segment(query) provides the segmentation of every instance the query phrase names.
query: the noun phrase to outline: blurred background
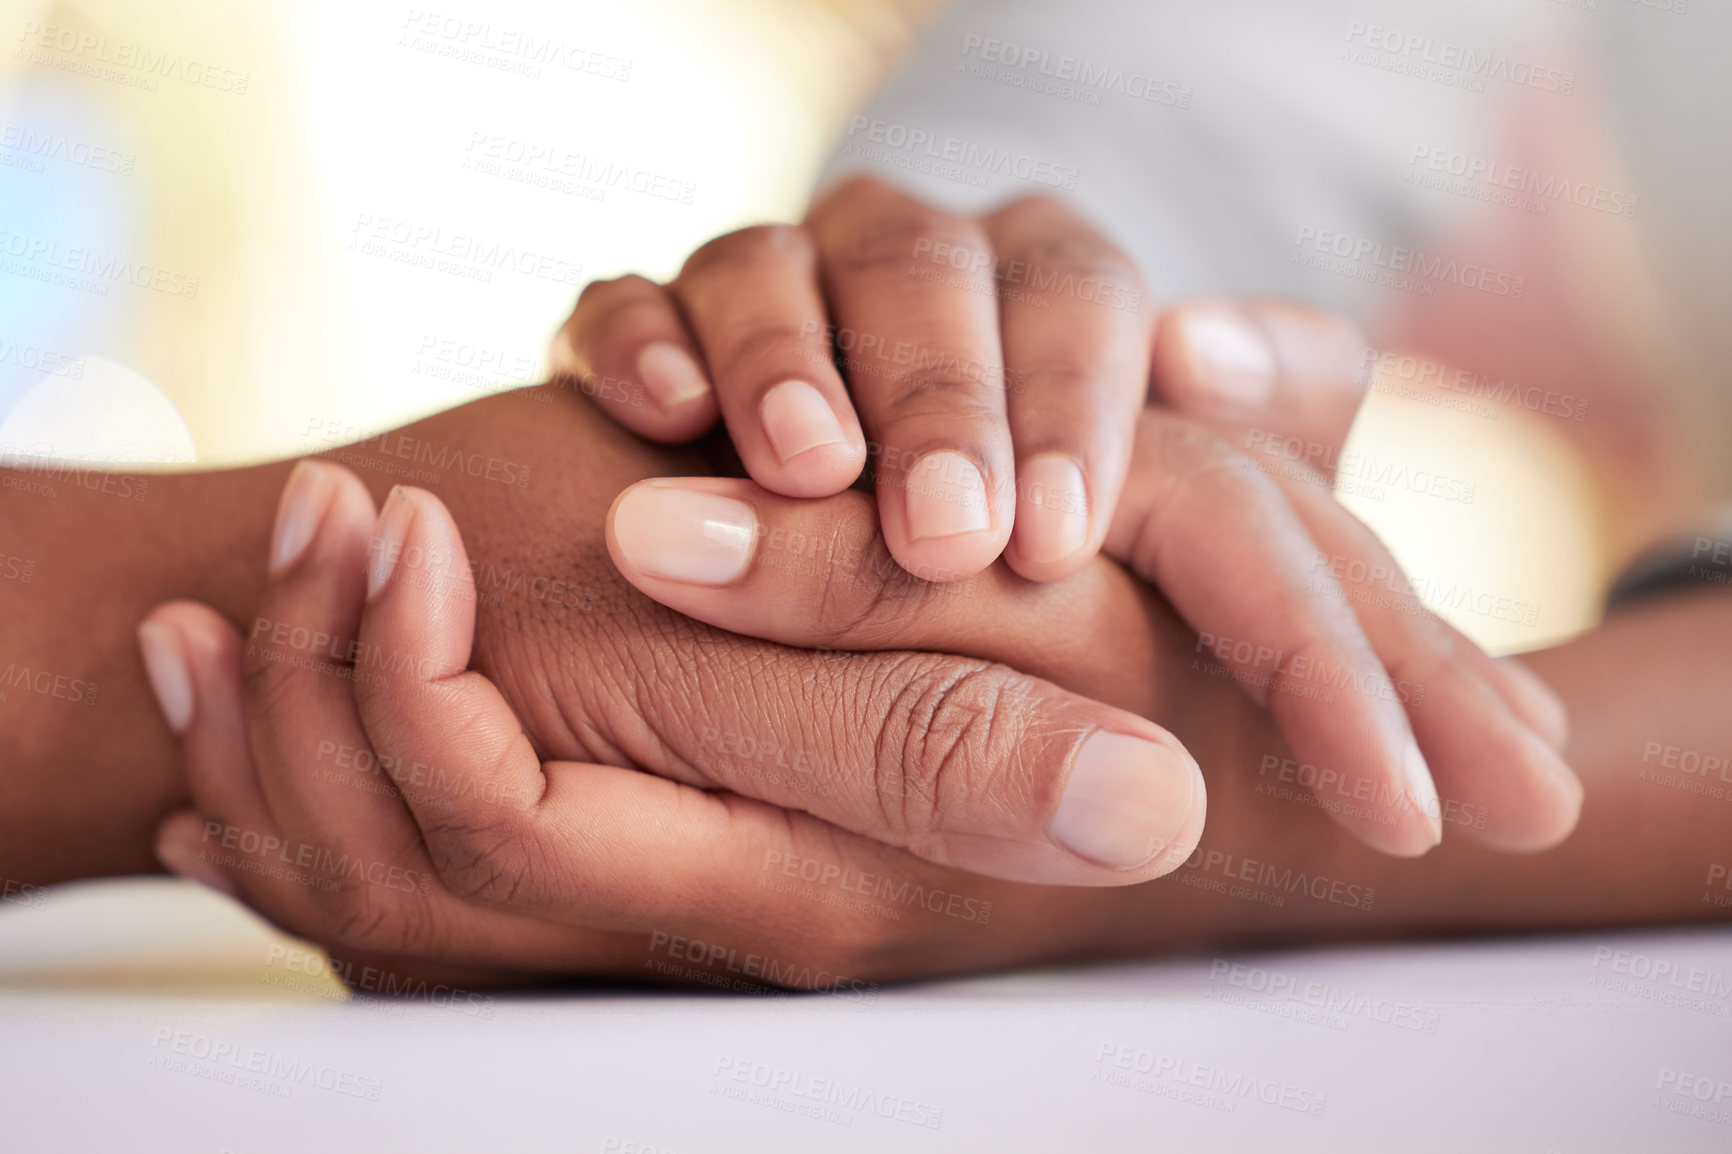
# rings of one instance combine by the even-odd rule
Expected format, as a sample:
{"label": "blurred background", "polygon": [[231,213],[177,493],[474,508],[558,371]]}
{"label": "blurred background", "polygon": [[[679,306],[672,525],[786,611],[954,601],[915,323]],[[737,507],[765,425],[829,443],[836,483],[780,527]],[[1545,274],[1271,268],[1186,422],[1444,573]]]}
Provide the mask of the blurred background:
{"label": "blurred background", "polygon": [[[631,270],[667,278],[702,240],[758,220],[799,218],[823,162],[854,112],[945,6],[938,0],[666,0],[497,3],[465,9],[384,3],[6,0],[0,111],[0,453],[215,466],[292,454],[371,433],[542,376],[547,342],[585,282]],[[1455,505],[1400,491],[1343,496],[1382,532],[1446,615],[1476,639],[1503,651],[1539,646],[1589,625],[1611,568],[1628,557],[1642,533],[1610,523],[1567,430],[1514,406],[1495,421],[1419,399],[1409,380],[1374,389],[1354,449],[1433,462],[1439,471],[1479,479],[1483,499]],[[1491,613],[1462,610],[1462,590],[1515,607]]]}
{"label": "blurred background", "polygon": [[[0,455],[203,468],[303,453],[543,377],[546,346],[585,282],[630,271],[666,279],[703,240],[751,222],[799,218],[850,117],[944,12],[941,0],[648,0],[419,5],[304,0],[0,1]],[[1595,420],[1581,430],[1513,404],[1494,414],[1441,403],[1395,359],[1380,368],[1350,450],[1429,463],[1440,472],[1474,479],[1481,498],[1453,504],[1402,491],[1342,497],[1382,534],[1442,613],[1480,642],[1501,653],[1539,647],[1592,626],[1608,578],[1649,539],[1683,522],[1709,488],[1703,462],[1665,450],[1656,428],[1698,424],[1687,413],[1595,395]],[[1665,346],[1657,331],[1681,314],[1660,289],[1656,249],[1716,253],[1699,228],[1643,249],[1634,230],[1579,213],[1566,223],[1453,201],[1455,211],[1494,219],[1510,252],[1543,230],[1573,259],[1549,274],[1594,299],[1545,340],[1600,366],[1595,316],[1637,317],[1623,350]],[[1700,100],[1644,109],[1613,96],[1672,66],[1663,51],[1624,78],[1603,67],[1596,98],[1575,106],[1617,124],[1604,140],[1515,104],[1486,101],[1487,114],[1522,137],[1591,157],[1595,172],[1620,172],[1619,140],[1685,152],[1699,145],[1680,129],[1713,109]],[[215,898],[182,918],[177,883],[133,880],[126,904],[56,894],[54,917],[137,941],[157,934],[169,959],[213,924]],[[1688,42],[1701,24],[1664,27],[1626,0],[1571,5],[1528,0],[1523,19],[1577,20],[1557,51],[1584,61],[1628,19]],[[1482,321],[1462,308],[1449,316],[1389,317],[1389,329],[1422,350],[1454,347]],[[0,960],[15,970],[73,972],[35,919],[30,933],[0,931]],[[1726,186],[1684,174],[1671,193],[1719,219]],[[1654,390],[1703,370],[1682,360],[1649,357]],[[1488,614],[1456,595],[1465,589],[1517,608]],[[222,934],[266,932],[230,906]]]}
{"label": "blurred background", "polygon": [[[798,215],[831,133],[906,41],[925,0],[759,0],[485,4],[466,14],[416,6],[336,3],[7,2],[0,216],[6,235],[0,304],[10,336],[84,362],[86,393],[141,378],[166,394],[187,429],[134,429],[144,459],[193,450],[203,465],[244,461],[301,450],[308,420],[375,430],[538,376],[546,343],[586,281],[630,270],[669,276],[697,243],[749,221]],[[90,264],[123,259],[167,273],[163,286],[137,291],[125,283],[51,286],[36,278],[81,248]],[[35,383],[33,367],[10,357],[0,369],[0,420]],[[77,454],[79,431],[65,429],[55,450]]]}

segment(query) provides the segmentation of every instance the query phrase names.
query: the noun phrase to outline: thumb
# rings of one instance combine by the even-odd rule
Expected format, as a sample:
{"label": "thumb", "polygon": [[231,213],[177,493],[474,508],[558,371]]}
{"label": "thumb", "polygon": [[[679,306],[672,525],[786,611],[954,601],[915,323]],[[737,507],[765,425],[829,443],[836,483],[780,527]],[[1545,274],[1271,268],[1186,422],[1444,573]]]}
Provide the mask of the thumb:
{"label": "thumb", "polygon": [[[1100,630],[1114,619],[1073,580],[1067,589],[1029,584],[998,565],[971,581],[935,586],[909,575],[887,554],[870,497],[852,492],[813,501],[782,498],[744,480],[685,478],[644,482],[623,493],[608,517],[609,548],[624,577],[660,603],[721,628],[790,645],[853,650],[841,658],[773,650],[742,638],[700,634],[693,667],[669,662],[654,700],[639,704],[674,761],[663,772],[688,771],[732,791],[807,813],[935,862],[1017,882],[1121,886],[1169,873],[1189,856],[1201,831],[1205,806],[1201,771],[1176,738],[1151,722],[986,660],[910,650],[963,648],[945,640],[969,632],[1015,632],[1019,596],[1068,614],[1060,631]],[[1132,594],[1116,606],[1139,612]]]}
{"label": "thumb", "polygon": [[1364,397],[1370,348],[1357,326],[1346,318],[1299,304],[1279,301],[1207,301],[1184,303],[1164,313],[1157,328],[1151,368],[1151,394],[1167,408],[1231,431],[1234,446],[1254,457],[1267,456],[1313,468],[1329,481]]}

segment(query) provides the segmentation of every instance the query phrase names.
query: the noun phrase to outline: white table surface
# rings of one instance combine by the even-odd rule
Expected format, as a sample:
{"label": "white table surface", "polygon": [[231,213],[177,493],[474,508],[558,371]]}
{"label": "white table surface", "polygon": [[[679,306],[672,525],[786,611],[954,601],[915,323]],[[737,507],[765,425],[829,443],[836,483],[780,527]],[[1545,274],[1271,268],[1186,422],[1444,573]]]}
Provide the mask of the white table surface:
{"label": "white table surface", "polygon": [[[289,999],[257,977],[249,990],[220,965],[281,947],[247,916],[175,882],[144,881],[47,891],[39,908],[0,908],[0,1150],[165,1152],[478,1151],[676,1154],[784,1151],[1393,1151],[1732,1152],[1732,929],[1591,935],[1193,958],[878,990],[869,996],[756,997],[627,992],[467,999],[457,1007],[332,998],[311,985]],[[229,979],[199,981],[199,964]]]}

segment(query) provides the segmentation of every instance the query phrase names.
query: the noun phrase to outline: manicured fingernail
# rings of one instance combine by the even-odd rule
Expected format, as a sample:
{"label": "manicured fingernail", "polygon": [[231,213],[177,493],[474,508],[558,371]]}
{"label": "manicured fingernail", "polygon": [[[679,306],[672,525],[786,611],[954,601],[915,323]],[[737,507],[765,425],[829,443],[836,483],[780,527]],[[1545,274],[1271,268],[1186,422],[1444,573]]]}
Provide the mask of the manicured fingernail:
{"label": "manicured fingernail", "polygon": [[1180,747],[1101,730],[1089,737],[1081,747],[1057,812],[1049,829],[1052,837],[1074,853],[1111,869],[1138,868],[1169,848],[1185,829],[1197,795],[1201,774],[1194,760]]}
{"label": "manicured fingernail", "polygon": [[198,842],[184,840],[180,835],[164,829],[156,839],[155,854],[159,862],[173,874],[202,884],[233,897],[240,897],[238,887],[219,867],[201,857],[201,850]]}
{"label": "manicured fingernail", "polygon": [[615,514],[615,541],[630,565],[652,576],[694,584],[718,586],[732,582],[746,570],[753,552],[758,524],[753,508],[744,502],[716,494],[651,482],[628,489]]}
{"label": "manicured fingernail", "polygon": [[1426,818],[1431,832],[1431,847],[1442,841],[1442,822],[1441,801],[1427,763],[1415,739],[1408,737],[1401,755],[1401,769],[1411,804]]}
{"label": "manicured fingernail", "polygon": [[1251,407],[1267,402],[1274,389],[1276,365],[1267,338],[1238,311],[1224,307],[1195,306],[1185,310],[1179,320],[1195,388],[1229,405]]}
{"label": "manicured fingernail", "polygon": [[402,486],[395,486],[389,494],[369,548],[367,599],[372,600],[388,583],[395,570],[416,511],[413,499]]}
{"label": "manicured fingernail", "polygon": [[829,403],[815,387],[802,381],[790,380],[774,387],[765,394],[760,407],[761,420],[771,445],[784,463],[809,450],[829,445],[847,443],[847,436]]}
{"label": "manicured fingernail", "polygon": [[980,472],[973,462],[959,453],[943,451],[922,456],[906,477],[905,507],[910,540],[946,537],[991,529],[986,487]]}
{"label": "manicured fingernail", "polygon": [[656,404],[664,409],[674,409],[710,392],[710,386],[702,369],[687,351],[673,343],[657,342],[642,347],[636,359],[636,366],[640,379]]}
{"label": "manicured fingernail", "polygon": [[1014,529],[1018,550],[1026,560],[1042,563],[1060,561],[1075,555],[1086,544],[1089,523],[1085,482],[1080,468],[1070,457],[1056,453],[1036,455],[1024,462],[1019,471],[1022,492]]}
{"label": "manicured fingernail", "polygon": [[329,467],[313,460],[302,460],[293,469],[281,496],[273,534],[268,570],[271,576],[277,576],[300,559],[315,537],[329,505],[335,479]]}
{"label": "manicured fingernail", "polygon": [[178,629],[147,620],[138,627],[138,639],[147,676],[160,710],[172,731],[178,735],[184,732],[191,719],[194,703],[193,688],[182,635]]}

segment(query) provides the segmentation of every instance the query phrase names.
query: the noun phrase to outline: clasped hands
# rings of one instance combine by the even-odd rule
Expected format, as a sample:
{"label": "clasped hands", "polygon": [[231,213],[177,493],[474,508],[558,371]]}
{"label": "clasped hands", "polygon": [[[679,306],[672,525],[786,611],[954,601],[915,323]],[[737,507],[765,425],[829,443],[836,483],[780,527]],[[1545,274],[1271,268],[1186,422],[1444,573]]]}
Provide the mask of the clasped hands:
{"label": "clasped hands", "polygon": [[[1556,696],[1517,663],[1494,660],[1419,605],[1390,555],[1330,494],[1331,468],[1361,398],[1361,345],[1347,324],[1292,304],[1207,302],[1155,312],[1130,261],[1059,202],[1032,197],[981,218],[951,217],[871,180],[850,180],[819,201],[805,225],[752,228],[704,245],[669,286],[630,277],[589,287],[555,342],[555,383],[430,418],[420,434],[534,465],[531,490],[449,475],[437,489],[393,488],[380,511],[363,475],[315,458],[298,465],[284,490],[255,619],[237,624],[191,601],[159,606],[140,628],[144,660],[169,726],[181,737],[194,808],[163,823],[157,853],[169,868],[225,889],[341,957],[480,981],[532,975],[640,974],[673,939],[774,959],[769,981],[822,986],[1145,949],[1185,937],[1182,925],[1126,930],[1152,880],[1178,868],[1209,834],[1331,849],[1331,827],[1308,808],[1249,803],[1244,783],[1277,763],[1334,786],[1318,805],[1353,836],[1390,855],[1418,856],[1451,835],[1518,852],[1552,846],[1575,825],[1581,787],[1558,756],[1566,724]],[[537,578],[559,580],[582,597],[536,597]],[[653,448],[706,435],[708,455]],[[874,491],[849,488],[867,465]]]}

